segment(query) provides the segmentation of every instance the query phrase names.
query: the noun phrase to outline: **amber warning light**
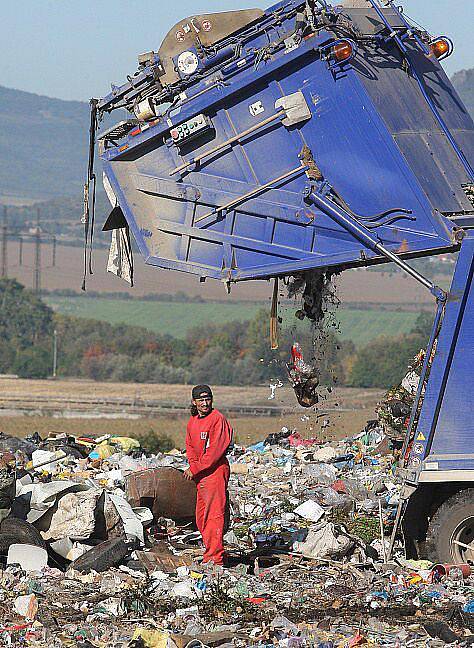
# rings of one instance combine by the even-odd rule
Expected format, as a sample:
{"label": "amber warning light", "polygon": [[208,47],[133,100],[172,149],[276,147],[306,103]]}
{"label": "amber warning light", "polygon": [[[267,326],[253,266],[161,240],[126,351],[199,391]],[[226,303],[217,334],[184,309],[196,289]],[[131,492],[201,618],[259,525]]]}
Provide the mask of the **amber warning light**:
{"label": "amber warning light", "polygon": [[332,54],[335,60],[339,62],[343,62],[351,58],[354,54],[354,50],[352,44],[348,41],[342,40],[335,45],[332,49]]}
{"label": "amber warning light", "polygon": [[430,49],[432,54],[439,60],[441,60],[447,57],[452,53],[453,49],[453,44],[448,38],[444,37],[440,37],[430,43]]}

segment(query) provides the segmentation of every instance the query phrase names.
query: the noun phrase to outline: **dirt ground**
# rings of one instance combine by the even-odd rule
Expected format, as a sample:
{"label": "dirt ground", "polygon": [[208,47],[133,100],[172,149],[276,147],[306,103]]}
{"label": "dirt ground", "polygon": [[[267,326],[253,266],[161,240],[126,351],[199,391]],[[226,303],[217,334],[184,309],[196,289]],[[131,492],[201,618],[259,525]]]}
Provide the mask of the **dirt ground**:
{"label": "dirt ground", "polygon": [[[0,376],[0,404],[3,396],[10,395],[20,396],[25,399],[36,396],[80,398],[119,398],[168,401],[179,403],[189,402],[191,386],[181,384],[129,383],[98,382],[80,379],[62,380],[37,380],[6,378]],[[238,387],[230,386],[213,386],[215,404],[222,407],[234,405],[269,405],[293,407],[296,403],[293,391],[288,385],[276,389],[274,400],[270,400],[271,391],[269,386]],[[338,402],[340,407],[362,407],[372,403],[381,394],[380,390],[353,388],[335,388],[332,394],[324,402],[325,406],[333,406]]]}
{"label": "dirt ground", "polygon": [[[96,383],[92,381],[77,381],[20,380],[0,378],[0,412],[0,431],[22,437],[37,431],[43,436],[53,432],[67,432],[77,435],[99,435],[107,433],[134,436],[146,434],[152,429],[154,433],[169,435],[178,447],[182,446],[187,419],[186,415],[170,413],[156,418],[120,418],[120,405],[117,405],[117,418],[97,418],[93,413],[83,418],[70,418],[67,414],[68,406],[67,399],[112,398],[155,400],[181,404],[189,402],[190,387],[185,385],[132,384],[116,383]],[[338,438],[361,431],[367,420],[374,418],[374,406],[382,394],[379,390],[338,388],[322,403],[319,410],[306,410],[298,406],[292,390],[287,387],[277,389],[275,399],[269,401],[270,387],[230,387],[216,386],[214,390],[216,407],[224,409],[229,406],[246,405],[272,405],[286,408],[286,412],[276,416],[230,416],[237,442],[246,445],[262,439],[270,433],[279,431],[283,426],[298,430],[303,437]],[[38,397],[49,399],[64,398],[64,417],[34,415],[30,416],[15,416],[9,398],[20,398],[24,402]]]}

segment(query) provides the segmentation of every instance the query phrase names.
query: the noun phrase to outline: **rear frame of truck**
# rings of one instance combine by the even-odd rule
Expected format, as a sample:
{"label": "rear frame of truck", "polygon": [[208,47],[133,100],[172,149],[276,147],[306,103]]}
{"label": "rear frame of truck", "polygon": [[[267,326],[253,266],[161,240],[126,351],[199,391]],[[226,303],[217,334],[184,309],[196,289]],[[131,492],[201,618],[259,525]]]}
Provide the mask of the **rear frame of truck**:
{"label": "rear frame of truck", "polygon": [[413,558],[426,555],[446,563],[474,563],[474,413],[472,399],[472,382],[474,362],[474,229],[467,229],[457,261],[450,289],[445,300],[439,303],[421,377],[402,452],[402,467],[398,472],[405,482],[397,517],[402,516],[408,555]]}

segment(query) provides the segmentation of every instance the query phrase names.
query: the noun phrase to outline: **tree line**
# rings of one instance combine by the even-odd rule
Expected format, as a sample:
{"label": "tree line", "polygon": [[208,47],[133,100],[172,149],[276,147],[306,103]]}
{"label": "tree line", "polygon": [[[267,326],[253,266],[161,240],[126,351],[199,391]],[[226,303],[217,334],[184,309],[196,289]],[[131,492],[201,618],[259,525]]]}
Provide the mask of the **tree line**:
{"label": "tree line", "polygon": [[[279,348],[272,352],[269,341],[269,312],[261,310],[252,321],[237,321],[216,325],[208,324],[190,329],[185,339],[178,339],[169,334],[159,335],[140,327],[115,325],[100,321],[57,314],[34,294],[13,279],[0,279],[0,373],[30,378],[46,378],[52,374],[52,355],[53,333],[55,329],[58,348],[57,375],[61,377],[83,377],[101,381],[175,383],[209,383],[225,385],[256,385],[279,379],[286,380],[286,366],[295,331],[289,328],[280,331]],[[317,364],[322,383],[361,387],[388,387],[400,381],[410,360],[427,341],[430,329],[430,316],[421,314],[412,332],[395,338],[376,338],[364,348],[356,349],[352,342],[342,341],[332,330],[314,331],[308,323],[307,334],[302,337],[300,328],[298,340],[302,345],[307,359]]]}

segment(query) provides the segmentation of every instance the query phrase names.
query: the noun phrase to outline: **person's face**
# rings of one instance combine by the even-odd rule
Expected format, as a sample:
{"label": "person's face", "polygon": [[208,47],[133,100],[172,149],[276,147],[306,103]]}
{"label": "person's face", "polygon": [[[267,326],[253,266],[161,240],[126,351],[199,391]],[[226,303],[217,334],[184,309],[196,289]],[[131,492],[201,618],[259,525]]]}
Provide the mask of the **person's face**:
{"label": "person's face", "polygon": [[193,404],[197,407],[198,415],[203,416],[207,415],[211,411],[213,400],[211,396],[206,396],[193,400]]}

